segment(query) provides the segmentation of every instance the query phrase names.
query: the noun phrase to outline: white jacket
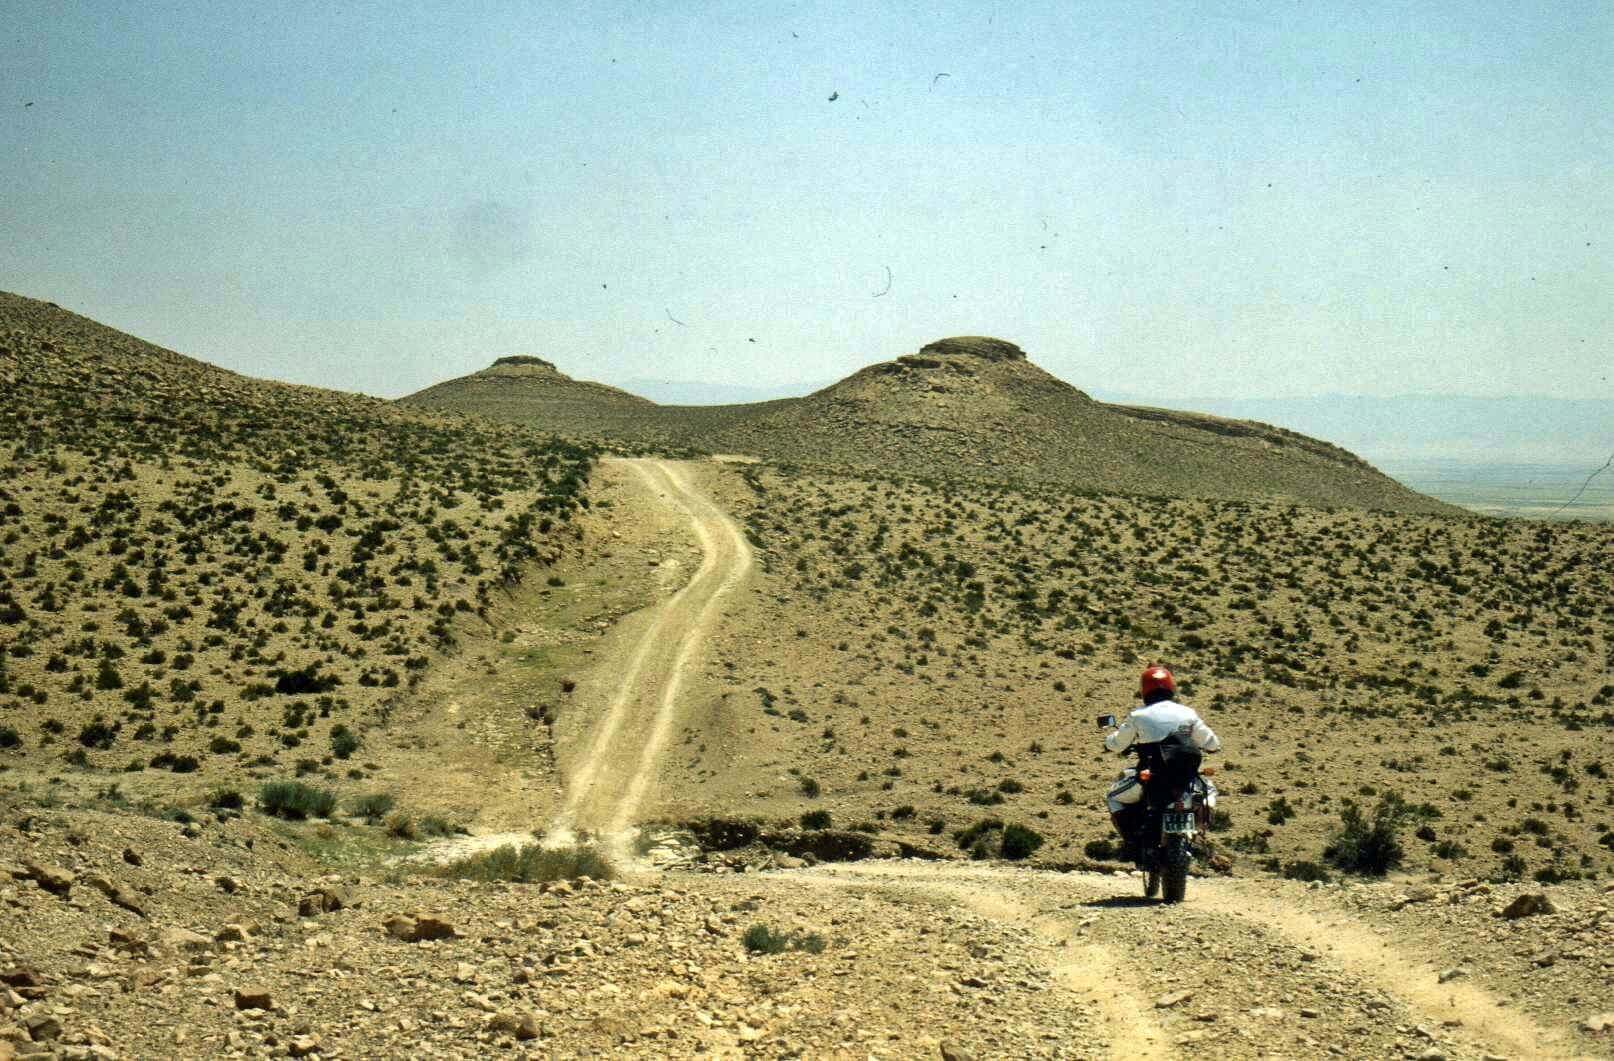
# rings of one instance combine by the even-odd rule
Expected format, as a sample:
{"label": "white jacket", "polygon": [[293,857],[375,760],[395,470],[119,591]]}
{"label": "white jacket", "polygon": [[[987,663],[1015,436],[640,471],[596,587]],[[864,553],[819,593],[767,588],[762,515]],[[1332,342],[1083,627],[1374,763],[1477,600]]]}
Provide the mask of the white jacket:
{"label": "white jacket", "polygon": [[1170,700],[1163,700],[1133,711],[1117,730],[1106,737],[1104,746],[1112,752],[1123,752],[1134,744],[1155,743],[1177,733],[1203,752],[1214,752],[1220,749],[1220,740],[1191,707]]}

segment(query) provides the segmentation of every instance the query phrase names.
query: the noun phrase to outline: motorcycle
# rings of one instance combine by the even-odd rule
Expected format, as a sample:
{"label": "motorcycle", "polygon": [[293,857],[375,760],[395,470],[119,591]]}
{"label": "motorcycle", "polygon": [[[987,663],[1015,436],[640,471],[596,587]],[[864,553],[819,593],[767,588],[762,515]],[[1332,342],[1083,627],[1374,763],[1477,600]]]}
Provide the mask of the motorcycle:
{"label": "motorcycle", "polygon": [[[1158,744],[1138,746],[1138,765],[1125,771],[1113,791],[1131,789],[1125,782],[1135,779],[1142,795],[1126,809],[1141,817],[1134,831],[1136,865],[1143,874],[1145,898],[1161,898],[1164,903],[1183,902],[1196,842],[1204,839],[1217,796],[1214,784],[1207,779],[1215,769],[1201,766],[1199,751],[1164,740]],[[1103,715],[1096,720],[1101,729],[1116,727],[1115,715]]]}

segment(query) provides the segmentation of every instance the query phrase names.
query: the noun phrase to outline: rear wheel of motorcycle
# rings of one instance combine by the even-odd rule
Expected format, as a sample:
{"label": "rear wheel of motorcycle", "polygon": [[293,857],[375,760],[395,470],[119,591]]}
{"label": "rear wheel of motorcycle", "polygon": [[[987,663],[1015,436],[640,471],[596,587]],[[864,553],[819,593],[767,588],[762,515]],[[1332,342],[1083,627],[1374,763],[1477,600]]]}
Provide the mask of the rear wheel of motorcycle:
{"label": "rear wheel of motorcycle", "polygon": [[1167,903],[1178,903],[1184,900],[1189,865],[1192,857],[1188,842],[1181,836],[1173,836],[1164,855],[1162,870],[1163,901]]}
{"label": "rear wheel of motorcycle", "polygon": [[1188,873],[1186,864],[1177,864],[1173,863],[1166,866],[1162,874],[1163,893],[1162,898],[1165,903],[1179,903],[1184,900]]}
{"label": "rear wheel of motorcycle", "polygon": [[1146,898],[1154,898],[1159,894],[1161,885],[1161,874],[1157,868],[1150,867],[1145,870],[1144,877],[1144,894]]}

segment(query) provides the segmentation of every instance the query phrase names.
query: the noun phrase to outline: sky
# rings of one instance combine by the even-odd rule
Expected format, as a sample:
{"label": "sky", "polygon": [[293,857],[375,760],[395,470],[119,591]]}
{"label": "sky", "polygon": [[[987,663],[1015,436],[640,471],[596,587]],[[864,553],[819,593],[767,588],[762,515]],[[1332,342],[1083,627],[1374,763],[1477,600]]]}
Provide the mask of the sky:
{"label": "sky", "polygon": [[1079,387],[1174,397],[1441,394],[1614,398],[1614,5],[1594,2],[1200,3],[612,3],[0,3],[0,288],[48,300],[154,342],[253,375],[396,397],[516,352],[544,356],[575,378],[688,380],[761,387],[830,380],[952,334],[988,334],[1018,342],[1036,363]]}

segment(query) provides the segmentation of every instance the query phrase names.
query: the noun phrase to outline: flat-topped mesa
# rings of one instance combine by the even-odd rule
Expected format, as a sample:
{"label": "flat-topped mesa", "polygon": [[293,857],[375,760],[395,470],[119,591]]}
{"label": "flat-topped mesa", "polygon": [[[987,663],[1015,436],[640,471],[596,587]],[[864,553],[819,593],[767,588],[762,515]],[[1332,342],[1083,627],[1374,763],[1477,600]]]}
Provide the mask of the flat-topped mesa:
{"label": "flat-topped mesa", "polygon": [[555,365],[549,361],[530,355],[510,355],[498,358],[484,371],[504,375],[560,375]]}
{"label": "flat-topped mesa", "polygon": [[[652,407],[655,403],[604,384],[574,379],[559,370],[554,363],[537,356],[518,354],[498,357],[487,367],[471,374],[434,385],[403,400],[424,405],[466,412],[496,412],[499,407],[520,408],[530,412],[559,403],[569,410],[579,405]],[[554,409],[543,415],[552,419]]]}
{"label": "flat-topped mesa", "polygon": [[968,356],[992,362],[1002,362],[1028,359],[1026,353],[1015,344],[1001,339],[979,336],[956,336],[935,341],[924,346],[919,352],[919,356],[943,357]]}

